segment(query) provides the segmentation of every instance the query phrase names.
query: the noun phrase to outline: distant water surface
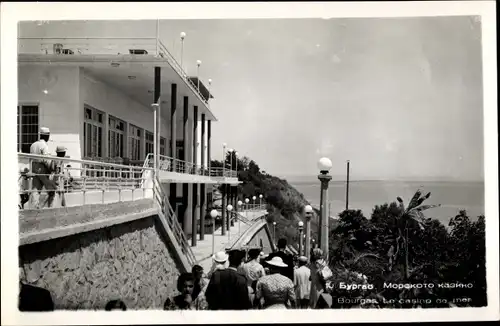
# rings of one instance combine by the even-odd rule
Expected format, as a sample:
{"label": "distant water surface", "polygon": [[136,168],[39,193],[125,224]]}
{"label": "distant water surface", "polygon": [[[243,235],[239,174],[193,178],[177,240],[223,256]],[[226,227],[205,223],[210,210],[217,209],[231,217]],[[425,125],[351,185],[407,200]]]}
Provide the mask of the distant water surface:
{"label": "distant water surface", "polygon": [[[431,197],[424,203],[431,204],[441,204],[441,207],[435,208],[425,211],[426,216],[438,219],[447,226],[450,218],[456,216],[461,209],[465,209],[470,217],[475,219],[479,215],[484,214],[484,182],[465,182],[445,181],[420,182],[412,181],[408,182],[402,181],[351,181],[349,187],[349,209],[361,209],[366,217],[370,217],[374,206],[395,201],[399,195],[407,204],[417,189],[421,189],[423,193],[431,192]],[[331,181],[329,187],[329,197],[331,204],[330,215],[336,215],[345,209],[346,185],[344,181]],[[315,182],[290,182],[298,191],[304,194],[305,198],[315,206],[319,206],[320,200],[320,192],[319,181]]]}

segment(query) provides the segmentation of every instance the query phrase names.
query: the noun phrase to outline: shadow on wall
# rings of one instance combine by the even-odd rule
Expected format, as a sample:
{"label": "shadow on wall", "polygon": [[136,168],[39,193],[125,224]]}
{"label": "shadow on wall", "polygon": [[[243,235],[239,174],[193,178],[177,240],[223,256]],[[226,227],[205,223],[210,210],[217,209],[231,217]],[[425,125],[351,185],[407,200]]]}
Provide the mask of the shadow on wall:
{"label": "shadow on wall", "polygon": [[108,301],[118,299],[124,301],[130,309],[162,309],[164,301],[176,292],[176,282],[180,269],[162,235],[161,227],[154,216],[139,220],[89,232],[19,247],[20,266],[23,270],[20,277],[23,283],[47,289],[51,292],[54,301],[55,309],[103,309]]}

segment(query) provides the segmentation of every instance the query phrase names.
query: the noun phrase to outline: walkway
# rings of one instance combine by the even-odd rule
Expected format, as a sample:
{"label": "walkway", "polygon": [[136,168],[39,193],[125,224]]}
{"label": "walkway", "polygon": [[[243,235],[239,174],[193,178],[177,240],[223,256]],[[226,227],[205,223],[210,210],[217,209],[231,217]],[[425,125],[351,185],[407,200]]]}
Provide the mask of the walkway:
{"label": "walkway", "polygon": [[[216,228],[214,240],[212,234],[205,234],[205,237],[203,241],[199,240],[199,234],[198,237],[198,241],[196,246],[191,248],[199,264],[207,274],[212,266],[212,240],[214,243],[214,252],[223,251],[231,246],[252,224],[247,224],[240,221],[237,221],[223,237],[221,234],[221,226],[217,230]],[[251,222],[259,219],[268,213],[264,210],[260,210],[258,211],[246,211],[240,213]]]}

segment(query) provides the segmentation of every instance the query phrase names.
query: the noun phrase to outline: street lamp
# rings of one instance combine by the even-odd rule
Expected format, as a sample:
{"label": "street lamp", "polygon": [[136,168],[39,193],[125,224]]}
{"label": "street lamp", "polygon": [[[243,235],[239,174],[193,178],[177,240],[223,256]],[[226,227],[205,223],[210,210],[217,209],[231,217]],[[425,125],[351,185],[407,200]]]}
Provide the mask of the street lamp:
{"label": "street lamp", "polygon": [[231,173],[232,169],[232,155],[233,149],[228,149],[227,152],[229,153],[230,157],[230,172],[228,173]]}
{"label": "street lamp", "polygon": [[198,93],[199,91],[200,80],[199,75],[199,71],[201,63],[202,63],[201,60],[198,60],[196,61],[197,65],[197,83]]}
{"label": "street lamp", "polygon": [[[243,203],[240,199],[237,203],[238,207],[238,211],[240,210]],[[241,230],[241,222],[239,218],[238,221],[238,233],[241,234],[240,232]]]}
{"label": "street lamp", "polygon": [[245,201],[247,209],[248,211],[248,207],[249,199],[248,198],[245,198]]}
{"label": "street lamp", "polygon": [[154,140],[153,138],[154,146],[153,152],[154,164],[154,171],[155,175],[158,175],[158,167],[159,163],[157,149],[158,149],[157,144],[158,143],[157,139],[158,133],[157,134],[158,120],[159,118],[158,114],[159,104],[154,102],[151,106],[153,110],[154,114]]}
{"label": "street lamp", "polygon": [[210,101],[209,103],[210,97],[210,91],[211,87],[212,79],[208,79],[208,96],[206,100],[207,103],[209,108],[210,108]]}
{"label": "street lamp", "polygon": [[[228,215],[227,213],[228,217],[227,216],[228,220],[228,224],[230,223],[231,219],[231,212],[233,208],[233,206],[231,205],[227,205],[227,209]],[[229,229],[228,231],[228,241],[230,241],[230,233],[231,233]]]}
{"label": "street lamp", "polygon": [[252,198],[252,202],[254,209],[255,207],[256,196],[253,196]]}
{"label": "street lamp", "polygon": [[239,152],[235,151],[235,166],[236,178],[238,178],[238,153]]}
{"label": "street lamp", "polygon": [[328,185],[332,177],[329,173],[332,166],[331,160],[325,157],[324,157],[319,160],[317,165],[320,171],[318,178],[321,183],[320,215],[321,221],[320,225],[320,229],[319,240],[320,246],[326,258],[326,261],[328,261],[328,234],[329,222],[328,211],[326,206],[328,202]]}
{"label": "street lamp", "polygon": [[212,211],[211,209],[210,216],[211,216],[213,221],[212,236],[212,255],[214,254],[215,246],[215,221],[218,215],[218,211],[214,209]]}
{"label": "street lamp", "polygon": [[[263,196],[261,193],[259,196],[259,206],[263,205],[261,203]],[[260,209],[262,209],[261,206]]]}
{"label": "street lamp", "polygon": [[302,235],[304,223],[301,221],[298,222],[299,238],[299,255],[302,255],[302,245],[303,237]]}
{"label": "street lamp", "polygon": [[273,221],[273,242],[276,246],[276,235],[275,231],[276,225],[276,221]]}
{"label": "street lamp", "polygon": [[304,211],[306,220],[305,245],[305,249],[306,257],[310,260],[311,240],[311,221],[313,209],[311,205],[307,205],[304,207]]}
{"label": "street lamp", "polygon": [[186,36],[186,33],[185,32],[181,32],[180,34],[181,42],[181,69],[183,72],[183,54],[184,40]]}
{"label": "street lamp", "polygon": [[221,144],[223,145],[223,157],[222,162],[223,166],[222,177],[226,176],[225,175],[225,171],[226,157],[226,150],[227,144],[225,143]]}

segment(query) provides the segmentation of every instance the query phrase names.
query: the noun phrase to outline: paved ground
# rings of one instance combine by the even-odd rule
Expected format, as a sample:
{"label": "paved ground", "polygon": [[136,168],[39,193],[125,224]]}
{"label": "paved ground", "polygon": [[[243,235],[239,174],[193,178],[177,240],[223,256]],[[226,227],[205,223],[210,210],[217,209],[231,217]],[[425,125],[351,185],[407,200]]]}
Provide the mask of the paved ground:
{"label": "paved ground", "polygon": [[[198,236],[197,246],[192,248],[199,265],[201,265],[204,269],[205,273],[208,273],[212,265],[212,261],[211,257],[213,253],[213,249],[216,252],[225,250],[225,248],[229,247],[251,226],[242,222],[237,221],[223,237],[221,234],[221,226],[215,232],[215,238],[213,238],[212,234],[205,234],[204,240],[200,241]],[[255,220],[268,213],[264,210],[259,211],[248,211],[240,213],[250,221]],[[212,248],[212,241],[214,245]]]}

